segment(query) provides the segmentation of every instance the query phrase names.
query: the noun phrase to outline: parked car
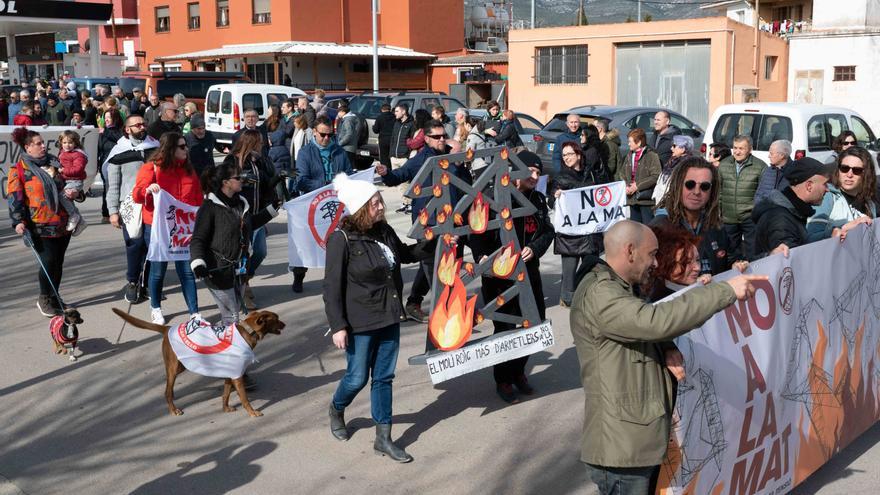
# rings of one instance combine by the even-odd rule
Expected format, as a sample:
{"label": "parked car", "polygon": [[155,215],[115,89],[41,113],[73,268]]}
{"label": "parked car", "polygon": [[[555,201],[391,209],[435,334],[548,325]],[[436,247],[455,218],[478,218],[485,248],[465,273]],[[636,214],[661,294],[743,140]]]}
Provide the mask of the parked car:
{"label": "parked car", "polygon": [[73,81],[76,85],[77,94],[84,90],[88,90],[94,96],[94,88],[100,84],[104,85],[109,89],[113,86],[118,85],[119,79],[117,78],[96,78],[86,77],[84,78],[71,78],[70,81]]}
{"label": "parked car", "polygon": [[731,145],[734,137],[742,134],[749,135],[753,142],[753,154],[768,163],[769,146],[774,140],[784,139],[792,142],[793,159],[809,156],[823,162],[832,154],[832,140],[844,130],[852,130],[860,145],[869,149],[875,157],[878,146],[875,135],[863,117],[856,112],[847,108],[810,104],[780,103],[749,103],[724,105],[717,108],[711,117],[701,149],[702,153],[707,154],[707,149],[714,141]]}
{"label": "parked car", "polygon": [[[535,135],[541,132],[544,125],[539,121],[530,115],[518,112],[516,112],[516,123],[517,131],[524,145],[531,151],[536,151],[537,144],[534,139]],[[471,116],[483,118],[488,114],[487,109],[469,109],[468,111]]]}
{"label": "parked car", "polygon": [[119,80],[119,85],[128,95],[134,87],[142,87],[147,95],[157,94],[162,100],[171,100],[175,94],[183,94],[187,100],[195,103],[200,111],[204,111],[205,96],[209,87],[218,84],[252,83],[243,72],[178,71],[171,71],[163,72],[151,71],[149,72],[126,72]]}
{"label": "parked car", "polygon": [[327,116],[331,121],[335,121],[338,111],[338,104],[344,99],[350,99],[357,95],[350,93],[335,93],[325,95],[324,102],[325,100],[325,111]]}
{"label": "parked car", "polygon": [[418,108],[429,110],[438,104],[443,106],[448,114],[453,114],[460,108],[466,107],[462,102],[441,92],[403,92],[394,93],[382,92],[376,93],[366,92],[350,99],[350,107],[351,111],[365,118],[370,128],[370,134],[367,144],[358,151],[361,156],[370,157],[374,160],[378,160],[378,137],[372,130],[372,126],[384,103],[388,103],[393,107],[401,103],[407,104],[411,114]]}
{"label": "parked car", "polygon": [[297,88],[288,86],[267,84],[233,84],[216,84],[209,87],[205,99],[205,109],[206,129],[213,132],[217,140],[217,146],[220,151],[231,144],[232,135],[241,128],[241,120],[246,110],[253,109],[257,111],[261,123],[268,115],[268,109],[271,104],[280,104],[285,100],[292,97],[306,96],[305,92]]}
{"label": "parked car", "polygon": [[668,112],[670,116],[671,124],[679,128],[683,134],[690,136],[697,142],[701,142],[704,132],[700,127],[679,113],[659,107],[648,107],[591,105],[572,108],[565,112],[557,113],[538,134],[533,137],[537,148],[536,152],[546,164],[552,164],[552,156],[556,138],[563,132],[567,130],[566,119],[569,114],[574,113],[579,114],[582,125],[591,124],[599,118],[609,122],[609,129],[617,129],[621,137],[621,157],[628,151],[626,134],[637,127],[644,130],[650,142],[653,134],[653,118],[657,111],[664,110]]}

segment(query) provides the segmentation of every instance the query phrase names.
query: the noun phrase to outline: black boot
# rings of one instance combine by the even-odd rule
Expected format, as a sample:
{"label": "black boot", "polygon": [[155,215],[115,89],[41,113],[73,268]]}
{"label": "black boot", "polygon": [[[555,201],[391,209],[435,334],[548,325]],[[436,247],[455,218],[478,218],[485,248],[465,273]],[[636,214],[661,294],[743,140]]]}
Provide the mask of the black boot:
{"label": "black boot", "polygon": [[343,441],[349,440],[349,433],[346,427],[344,417],[344,410],[337,410],[331,401],[329,407],[330,427],[332,435],[338,440]]}
{"label": "black boot", "polygon": [[391,429],[391,424],[376,424],[376,437],[374,443],[374,450],[377,455],[386,455],[396,462],[407,463],[412,461],[413,457],[408,454],[404,450],[393,443],[390,437]]}

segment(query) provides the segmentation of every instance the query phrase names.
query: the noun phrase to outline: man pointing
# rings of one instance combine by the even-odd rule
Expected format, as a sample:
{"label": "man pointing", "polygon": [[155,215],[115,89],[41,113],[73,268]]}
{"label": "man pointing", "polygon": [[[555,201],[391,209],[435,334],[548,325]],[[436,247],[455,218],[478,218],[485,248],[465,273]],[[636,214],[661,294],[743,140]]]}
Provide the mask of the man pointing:
{"label": "man pointing", "polygon": [[736,301],[750,298],[756,293],[751,281],[767,280],[767,276],[741,275],[727,281],[693,289],[671,301],[652,305],[636,296],[633,286],[649,282],[656,260],[658,246],[656,238],[648,227],[631,221],[621,221],[605,232],[604,243],[607,260],[593,268],[584,278],[574,295],[571,316],[571,327],[581,367],[581,377],[585,395],[585,413],[581,458],[602,495],[636,495],[653,493],[651,486],[667,448],[674,397],[672,379],[663,369],[665,361],[661,344],[700,326],[713,315]]}

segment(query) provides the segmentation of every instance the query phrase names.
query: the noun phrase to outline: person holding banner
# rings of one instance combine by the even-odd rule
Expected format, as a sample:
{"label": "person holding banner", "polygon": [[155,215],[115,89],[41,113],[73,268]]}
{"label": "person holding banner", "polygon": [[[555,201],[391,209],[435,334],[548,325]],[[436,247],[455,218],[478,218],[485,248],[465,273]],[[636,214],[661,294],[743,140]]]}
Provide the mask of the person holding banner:
{"label": "person holding banner", "polygon": [[353,180],[341,173],[332,181],[339,198],[350,215],[342,219],[341,228],[330,235],[327,245],[323,300],[334,346],[346,352],[347,369],[329,405],[330,431],[336,439],[344,441],[350,439],[344,418],[344,411],[371,378],[371,414],[376,425],[375,452],[403,464],[414,459],[391,440],[392,406],[392,385],[399,349],[400,323],[407,318],[401,301],[402,289],[401,264],[418,262],[419,258],[433,256],[433,252],[422,242],[411,245],[404,245],[384,218],[385,206],[381,194],[371,181]]}
{"label": "person holding banner", "polygon": [[[602,251],[602,234],[572,235],[556,233],[554,241],[554,254],[561,255],[561,278],[560,307],[571,307],[572,297],[576,288],[575,277],[579,266],[586,262],[588,256],[598,256]],[[598,155],[593,147],[595,160],[592,166],[588,166],[581,145],[576,142],[570,141],[561,144],[562,169],[552,180],[550,188],[553,192],[551,207],[557,198],[566,190],[592,186],[601,183],[596,180],[603,175],[596,171],[596,167],[604,167],[599,159]]]}
{"label": "person holding banner", "polygon": [[585,408],[581,460],[601,495],[653,495],[652,481],[667,450],[670,433],[673,398],[672,378],[664,371],[665,361],[658,343],[670,340],[700,326],[715,314],[736,301],[750,298],[757,292],[751,282],[768,279],[760,275],[740,275],[723,282],[695,288],[668,302],[651,304],[636,295],[634,287],[647,285],[657,264],[658,241],[649,227],[624,219],[605,232],[604,243],[607,262],[597,264],[585,277],[578,287],[570,316],[571,328],[580,364],[581,379],[585,394]]}
{"label": "person holding banner", "polygon": [[815,214],[807,220],[808,241],[813,242],[834,236],[844,240],[848,231],[863,223],[871,226],[872,220],[878,216],[877,179],[871,155],[865,148],[852,146],[841,152],[822,204],[815,208]]}
{"label": "person holding banner", "polygon": [[[201,206],[204,198],[201,186],[193,165],[189,162],[186,141],[179,132],[167,132],[161,136],[160,144],[151,161],[143,165],[137,175],[132,194],[134,203],[143,205],[144,238],[147,245],[151,244],[151,233],[156,216],[163,220],[165,212],[154,212],[154,195],[163,190],[176,200],[191,206]],[[162,292],[168,261],[153,261],[150,268],[149,287],[152,322],[161,325],[165,325],[165,319],[161,309]],[[189,312],[192,318],[200,318],[198,310],[197,290],[193,273],[188,261],[175,261],[175,267]]]}
{"label": "person holding banner", "polygon": [[627,134],[629,151],[619,170],[620,179],[626,183],[627,205],[630,206],[631,220],[648,225],[653,218],[654,200],[652,196],[655,185],[660,175],[662,167],[660,159],[657,153],[646,145],[646,136],[644,130],[637,128],[632,130]]}
{"label": "person holding banner", "polygon": [[202,190],[210,191],[197,215],[190,246],[191,258],[190,267],[197,278],[204,279],[218,307],[223,327],[239,322],[239,312],[241,308],[241,280],[246,273],[246,268],[253,229],[263,226],[278,214],[276,207],[281,205],[280,200],[255,213],[247,200],[240,195],[242,188],[241,170],[234,161],[227,160],[218,166],[207,169],[202,176]]}

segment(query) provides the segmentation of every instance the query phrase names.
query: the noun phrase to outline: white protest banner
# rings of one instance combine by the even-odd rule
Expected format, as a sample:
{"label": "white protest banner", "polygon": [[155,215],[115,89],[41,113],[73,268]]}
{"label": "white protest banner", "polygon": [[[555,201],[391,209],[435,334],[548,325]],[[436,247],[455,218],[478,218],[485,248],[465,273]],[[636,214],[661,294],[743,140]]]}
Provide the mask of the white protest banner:
{"label": "white protest banner", "polygon": [[[880,419],[880,377],[877,366],[880,348],[880,224],[851,231],[842,244],[837,237],[791,250],[788,260],[780,254],[754,262],[749,271],[770,276],[768,281],[755,283],[756,296],[719,312],[700,328],[675,340],[685,359],[686,380],[679,382],[674,435],[661,470],[660,487],[670,487],[666,493],[730,494],[778,494],[790,491]],[[715,280],[732,277],[730,271]]]}
{"label": "white protest banner", "polygon": [[254,363],[255,357],[253,350],[241,335],[234,323],[228,326],[215,325],[203,320],[191,319],[168,331],[168,341],[176,357],[190,371],[205,376],[224,378],[238,378],[242,376],[246,367]]}
{"label": "white protest banner", "polygon": [[[288,248],[289,266],[313,268],[325,268],[326,244],[329,235],[336,229],[344,215],[344,209],[340,205],[332,185],[327,185],[310,193],[294,198],[283,205],[287,212],[288,228]],[[375,166],[351,175],[350,179],[372,181],[375,174]]]}
{"label": "white protest banner", "polygon": [[190,244],[194,228],[198,207],[189,205],[179,201],[164,190],[161,190],[153,195],[153,219],[147,256],[148,261],[190,261]]}
{"label": "white protest banner", "polygon": [[427,366],[432,383],[435,384],[481,369],[514,359],[533,354],[553,346],[555,340],[550,321],[545,321],[539,326],[498,333],[486,338],[470,342],[465,346],[453,351],[441,352],[431,355],[427,359]]}
{"label": "white protest banner", "polygon": [[569,235],[582,235],[603,232],[619,221],[628,218],[630,209],[626,205],[625,182],[619,181],[611,183],[563,191],[556,201],[554,212],[553,223],[557,233]]}
{"label": "white protest banner", "polygon": [[[57,126],[29,126],[28,129],[39,133],[46,144],[48,152],[57,156],[60,151],[60,143],[59,136],[63,131],[72,130],[79,133],[83,148],[88,158],[86,170],[87,177],[83,187],[87,191],[93,183],[98,170],[97,155],[98,143],[100,135],[99,130],[91,126],[81,128]],[[0,162],[7,172],[9,167],[14,166],[17,162],[22,151],[21,147],[12,140],[12,133],[17,126],[0,125]]]}

